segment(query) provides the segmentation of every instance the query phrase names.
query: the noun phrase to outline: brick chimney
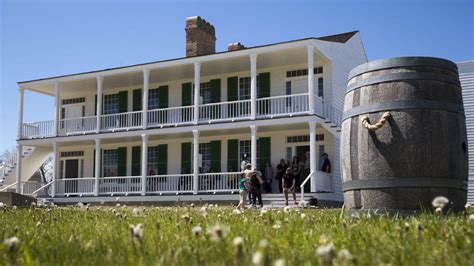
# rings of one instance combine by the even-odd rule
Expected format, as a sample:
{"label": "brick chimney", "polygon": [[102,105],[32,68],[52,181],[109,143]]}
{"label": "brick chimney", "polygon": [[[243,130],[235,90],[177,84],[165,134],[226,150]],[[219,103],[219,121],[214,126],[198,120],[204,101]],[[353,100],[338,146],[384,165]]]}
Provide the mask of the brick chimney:
{"label": "brick chimney", "polygon": [[216,39],[215,34],[215,30],[214,26],[199,16],[192,17],[188,17],[186,20],[186,57],[191,57],[203,55],[214,54],[215,52],[215,45]]}
{"label": "brick chimney", "polygon": [[228,46],[228,51],[234,51],[243,49],[247,48],[244,45],[239,42],[234,42],[236,43],[229,43]]}

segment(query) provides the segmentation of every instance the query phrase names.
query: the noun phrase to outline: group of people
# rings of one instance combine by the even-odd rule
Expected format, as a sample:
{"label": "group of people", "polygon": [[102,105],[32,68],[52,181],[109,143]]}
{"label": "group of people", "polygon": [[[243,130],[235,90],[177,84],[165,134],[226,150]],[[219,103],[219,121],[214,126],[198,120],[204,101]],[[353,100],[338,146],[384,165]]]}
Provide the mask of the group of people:
{"label": "group of people", "polygon": [[[309,158],[309,154],[305,154],[301,160],[296,155],[293,159],[291,164],[287,164],[286,160],[281,159],[279,164],[277,166],[277,172],[275,176],[270,162],[266,162],[263,174],[256,168],[252,168],[251,164],[247,161],[247,156],[245,153],[241,164],[242,176],[239,181],[239,190],[240,200],[237,207],[242,209],[245,208],[247,196],[249,197],[249,201],[252,206],[255,207],[258,201],[259,206],[263,208],[262,196],[262,192],[264,189],[267,194],[272,191],[271,187],[273,176],[278,182],[278,188],[280,193],[284,193],[285,199],[285,203],[288,207],[288,198],[289,194],[293,194],[293,199],[296,205],[297,204],[296,195],[297,190],[303,189],[305,188],[300,188],[300,184],[303,180],[306,169],[309,175],[309,161],[305,158]],[[320,171],[331,173],[331,165],[327,153],[322,154],[323,160]]]}

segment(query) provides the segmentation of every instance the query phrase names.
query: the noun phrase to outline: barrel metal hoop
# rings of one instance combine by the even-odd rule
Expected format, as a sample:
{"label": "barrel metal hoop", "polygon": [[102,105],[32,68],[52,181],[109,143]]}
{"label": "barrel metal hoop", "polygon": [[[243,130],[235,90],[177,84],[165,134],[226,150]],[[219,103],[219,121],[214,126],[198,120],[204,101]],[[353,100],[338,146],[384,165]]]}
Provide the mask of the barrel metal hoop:
{"label": "barrel metal hoop", "polygon": [[467,185],[465,181],[457,179],[438,178],[428,177],[421,177],[417,178],[409,177],[396,177],[398,178],[386,179],[376,179],[354,180],[347,181],[342,184],[343,191],[371,189],[390,188],[415,188],[424,187],[431,188],[429,187],[449,188],[454,189],[467,190]]}
{"label": "barrel metal hoop", "polygon": [[449,83],[460,87],[459,79],[451,76],[433,73],[423,73],[405,72],[400,73],[393,73],[376,76],[365,79],[362,79],[349,85],[347,89],[346,94],[356,89],[367,86],[383,83],[402,81],[409,80],[427,80],[443,82]]}
{"label": "barrel metal hoop", "polygon": [[464,115],[464,110],[461,104],[437,101],[421,100],[396,100],[394,101],[387,101],[361,106],[355,107],[351,109],[347,110],[343,113],[342,121],[352,117],[364,114],[377,112],[390,111],[402,110],[407,109],[426,109],[443,110],[445,111],[459,113]]}
{"label": "barrel metal hoop", "polygon": [[364,73],[369,72],[386,69],[401,67],[424,66],[428,67],[443,68],[453,71],[454,73],[458,73],[458,70],[456,64],[448,60],[443,59],[439,58],[429,57],[401,57],[397,58],[392,58],[377,60],[357,66],[351,72],[350,70],[348,81],[354,77]]}

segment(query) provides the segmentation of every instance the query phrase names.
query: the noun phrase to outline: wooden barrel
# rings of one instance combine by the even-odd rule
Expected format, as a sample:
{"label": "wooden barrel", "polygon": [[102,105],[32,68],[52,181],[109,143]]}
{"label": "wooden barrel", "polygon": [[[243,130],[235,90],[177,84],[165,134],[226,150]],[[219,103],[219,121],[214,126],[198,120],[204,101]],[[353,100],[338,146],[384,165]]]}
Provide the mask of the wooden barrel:
{"label": "wooden barrel", "polygon": [[[466,202],[467,192],[468,162],[466,127],[461,90],[457,68],[453,62],[438,58],[422,57],[402,57],[374,61],[358,66],[350,72],[345,100],[341,136],[341,158],[344,198],[345,206],[349,213],[360,210],[385,210],[391,213],[410,213],[422,209],[432,209],[431,202],[436,196],[445,196],[452,202],[451,206],[454,211],[462,210]],[[366,126],[377,124],[385,112],[389,112],[385,124],[381,123],[370,130]],[[369,123],[365,125],[361,122],[365,117]]]}

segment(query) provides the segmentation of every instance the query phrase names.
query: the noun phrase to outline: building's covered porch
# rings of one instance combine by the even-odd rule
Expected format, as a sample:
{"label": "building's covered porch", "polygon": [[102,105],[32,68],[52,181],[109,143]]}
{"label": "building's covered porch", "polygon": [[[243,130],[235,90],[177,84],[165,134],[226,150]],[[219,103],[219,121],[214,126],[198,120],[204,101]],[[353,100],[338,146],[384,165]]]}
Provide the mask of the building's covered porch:
{"label": "building's covered porch", "polygon": [[[290,162],[295,155],[305,163],[305,168],[300,175],[300,183],[308,177],[306,192],[334,192],[338,165],[334,137],[330,131],[323,127],[324,121],[317,122],[314,116],[288,119],[276,119],[265,124],[244,126],[226,127],[216,125],[212,130],[195,129],[191,132],[187,131],[159,134],[124,135],[111,138],[93,139],[80,136],[74,142],[68,136],[69,141],[52,143],[56,157],[54,161],[56,174],[54,180],[41,186],[26,183],[22,184],[24,194],[34,194],[39,197],[90,197],[146,195],[160,196],[161,195],[230,194],[238,191],[238,180],[241,172],[240,165],[244,154],[248,155],[249,163],[264,173],[266,162],[271,164],[274,177],[277,171],[276,166],[283,159]],[[333,166],[333,171],[336,175],[319,172],[322,152],[328,153]],[[271,192],[279,192],[278,181],[272,178]]]}

